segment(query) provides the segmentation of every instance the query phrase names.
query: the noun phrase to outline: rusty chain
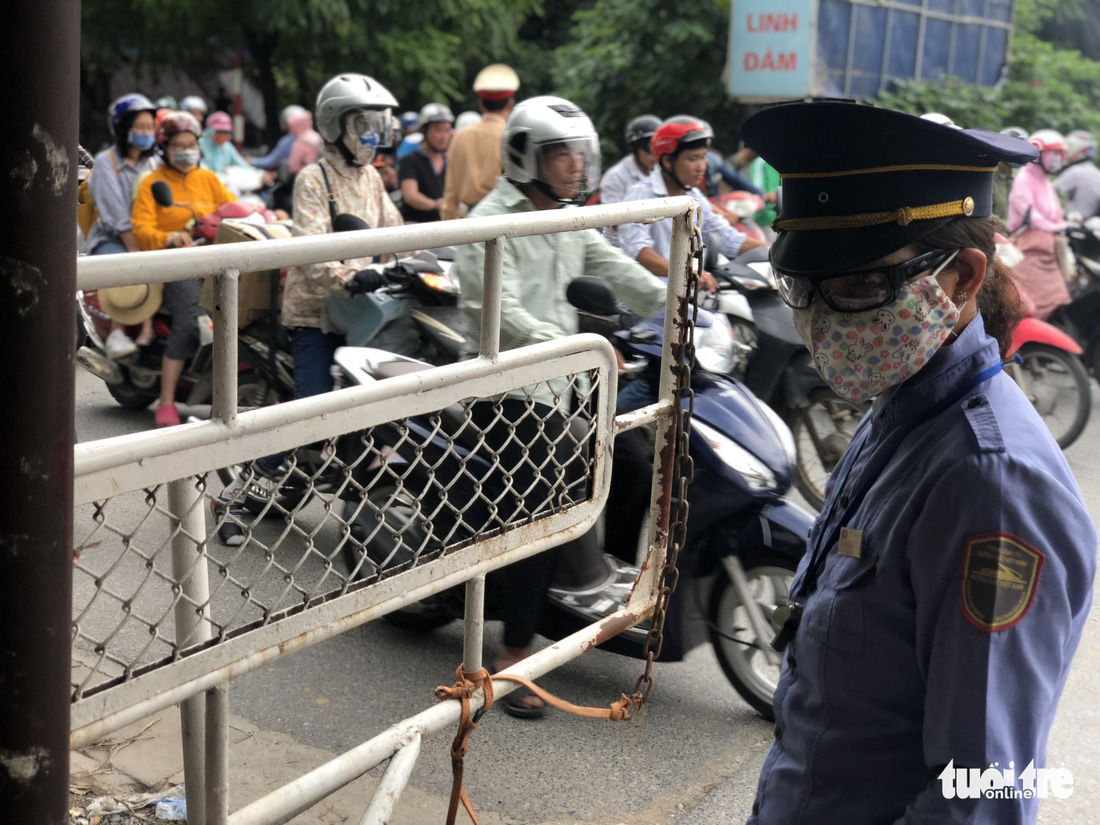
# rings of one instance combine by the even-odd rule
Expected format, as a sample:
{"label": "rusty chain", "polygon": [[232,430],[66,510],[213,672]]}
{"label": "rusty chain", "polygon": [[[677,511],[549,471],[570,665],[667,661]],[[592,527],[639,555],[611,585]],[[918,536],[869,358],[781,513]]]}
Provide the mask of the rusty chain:
{"label": "rusty chain", "polygon": [[669,600],[678,583],[678,557],[686,542],[689,510],[688,489],[693,477],[694,469],[689,449],[690,425],[694,409],[694,395],[691,385],[691,365],[694,359],[694,334],[698,311],[698,294],[700,277],[703,267],[703,249],[701,228],[697,223],[692,229],[690,258],[695,265],[689,266],[685,300],[680,302],[679,315],[684,344],[674,365],[676,380],[673,396],[673,413],[676,429],[675,470],[673,484],[677,484],[670,503],[669,525],[664,563],[658,577],[659,587],[651,627],[647,635],[644,648],[645,669],[636,682],[632,698],[631,720],[643,713],[654,686],[652,671],[654,662],[659,658],[663,645],[663,632]]}

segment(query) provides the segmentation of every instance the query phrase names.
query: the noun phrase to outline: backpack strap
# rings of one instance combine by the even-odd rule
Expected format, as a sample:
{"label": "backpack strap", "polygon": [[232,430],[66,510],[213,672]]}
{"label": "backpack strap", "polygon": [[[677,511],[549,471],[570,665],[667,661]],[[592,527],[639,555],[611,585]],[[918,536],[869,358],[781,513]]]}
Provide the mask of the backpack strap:
{"label": "backpack strap", "polygon": [[334,229],[336,215],[337,215],[335,199],[323,162],[317,162],[323,176],[328,196],[328,204],[330,215],[330,221]]}

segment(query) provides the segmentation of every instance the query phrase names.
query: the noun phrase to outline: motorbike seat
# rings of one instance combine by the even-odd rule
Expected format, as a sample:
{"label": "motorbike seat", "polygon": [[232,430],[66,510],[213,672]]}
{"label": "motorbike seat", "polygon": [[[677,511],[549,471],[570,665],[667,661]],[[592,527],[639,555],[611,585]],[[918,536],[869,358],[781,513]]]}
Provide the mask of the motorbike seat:
{"label": "motorbike seat", "polygon": [[[457,443],[471,450],[476,448],[481,431],[466,416],[465,407],[461,404],[455,403],[439,411],[442,433],[450,437]],[[432,369],[432,365],[421,362],[396,360],[380,363],[374,367],[373,373],[380,380]]]}

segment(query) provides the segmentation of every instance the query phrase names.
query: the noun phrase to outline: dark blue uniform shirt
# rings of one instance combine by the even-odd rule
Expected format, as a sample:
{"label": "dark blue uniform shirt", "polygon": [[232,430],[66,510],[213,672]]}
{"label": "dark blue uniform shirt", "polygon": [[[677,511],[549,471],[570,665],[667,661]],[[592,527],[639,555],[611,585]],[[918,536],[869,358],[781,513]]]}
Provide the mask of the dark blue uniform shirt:
{"label": "dark blue uniform shirt", "polygon": [[[998,349],[978,316],[915,377],[883,394],[866,416],[831,479],[823,511],[810,534],[809,550],[792,585],[793,592],[805,578],[810,557],[841,526],[857,531],[828,548],[826,562],[786,656],[775,698],[775,739],[763,767],[750,825],[867,825],[1034,822],[1038,799],[946,799],[940,775],[947,765],[967,769],[1043,767],[1048,731],[1089,611],[1097,554],[1097,535],[1062,453],[1018,386],[1001,371],[931,419],[927,412],[998,361]],[[914,420],[921,420],[882,469],[855,513],[843,519],[852,498],[880,463],[891,436]]]}

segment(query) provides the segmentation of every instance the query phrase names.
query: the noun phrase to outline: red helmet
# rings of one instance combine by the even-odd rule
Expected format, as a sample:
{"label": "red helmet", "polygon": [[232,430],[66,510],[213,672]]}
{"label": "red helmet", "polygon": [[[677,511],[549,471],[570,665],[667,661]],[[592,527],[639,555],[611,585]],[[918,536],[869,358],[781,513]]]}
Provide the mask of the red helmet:
{"label": "red helmet", "polygon": [[665,121],[654,133],[651,140],[651,151],[659,163],[661,157],[665,155],[674,155],[687,144],[713,139],[713,132],[710,126],[703,120],[690,116],[676,116]]}
{"label": "red helmet", "polygon": [[160,122],[157,135],[159,143],[167,143],[173,135],[183,132],[190,132],[197,137],[202,137],[202,129],[196,118],[188,112],[174,111],[164,116]]}

